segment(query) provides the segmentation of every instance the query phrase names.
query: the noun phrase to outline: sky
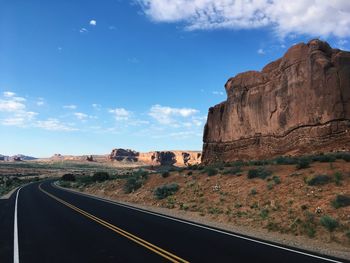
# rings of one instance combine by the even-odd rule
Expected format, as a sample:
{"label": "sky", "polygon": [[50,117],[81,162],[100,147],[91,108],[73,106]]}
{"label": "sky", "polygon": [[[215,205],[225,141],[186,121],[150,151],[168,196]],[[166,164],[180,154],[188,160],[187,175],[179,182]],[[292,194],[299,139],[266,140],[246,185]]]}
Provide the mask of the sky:
{"label": "sky", "polygon": [[268,63],[282,56],[291,45],[317,38],[328,41],[335,48],[350,50],[350,0],[294,0],[129,0],[106,0],[100,1],[72,0],[1,0],[0,8],[0,153],[5,155],[24,154],[39,157],[48,157],[56,153],[77,155],[88,154],[107,154],[114,148],[130,148],[139,151],[166,150],[201,150],[203,129],[209,107],[226,100],[224,85],[228,78],[246,70],[260,70]]}

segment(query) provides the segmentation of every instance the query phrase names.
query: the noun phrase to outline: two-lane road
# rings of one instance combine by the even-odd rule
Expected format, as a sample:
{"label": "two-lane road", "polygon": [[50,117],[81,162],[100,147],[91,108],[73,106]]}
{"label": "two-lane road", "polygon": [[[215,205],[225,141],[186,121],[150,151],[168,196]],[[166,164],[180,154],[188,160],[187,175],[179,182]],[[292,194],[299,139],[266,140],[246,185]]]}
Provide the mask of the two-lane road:
{"label": "two-lane road", "polygon": [[[12,216],[0,213],[0,233],[4,234],[0,239],[0,262],[16,262],[16,258],[21,262],[280,262],[345,262],[340,260],[263,242],[201,225],[133,208],[119,204],[60,189],[52,185],[52,180],[44,183],[35,183],[25,186],[15,193],[7,203],[6,210],[12,210]],[[0,203],[0,208],[4,212],[5,203]],[[15,208],[17,202],[17,216],[15,216]],[[17,228],[15,222],[17,218]]]}

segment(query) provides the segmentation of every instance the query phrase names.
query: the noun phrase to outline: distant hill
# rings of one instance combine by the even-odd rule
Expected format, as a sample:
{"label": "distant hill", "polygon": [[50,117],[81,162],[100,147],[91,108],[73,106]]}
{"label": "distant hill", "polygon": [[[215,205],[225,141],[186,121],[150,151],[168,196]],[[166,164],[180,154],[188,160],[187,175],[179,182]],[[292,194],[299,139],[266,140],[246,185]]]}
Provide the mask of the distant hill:
{"label": "distant hill", "polygon": [[8,156],[0,154],[0,161],[25,161],[34,160],[38,159],[36,157],[28,156],[21,154],[14,155],[12,156]]}

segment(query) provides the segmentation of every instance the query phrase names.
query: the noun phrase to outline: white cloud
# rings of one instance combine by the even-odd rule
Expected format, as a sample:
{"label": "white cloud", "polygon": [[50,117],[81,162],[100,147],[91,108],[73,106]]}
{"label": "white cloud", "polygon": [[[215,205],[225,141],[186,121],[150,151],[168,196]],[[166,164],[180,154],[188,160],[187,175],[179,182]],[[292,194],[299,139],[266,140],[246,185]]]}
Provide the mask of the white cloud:
{"label": "white cloud", "polygon": [[137,0],[141,6],[145,14],[155,21],[160,22],[185,22],[187,30],[224,28],[237,29],[250,29],[271,26],[282,38],[289,34],[306,34],[314,36],[321,36],[326,37],[330,35],[338,37],[350,37],[350,1],[346,0],[334,0],[330,1],[322,0],[296,0],[292,1],[288,0]]}
{"label": "white cloud", "polygon": [[212,94],[217,95],[223,96],[224,94],[224,92],[220,91],[213,91]]}
{"label": "white cloud", "polygon": [[4,93],[3,91],[3,96],[8,98],[9,97],[14,97],[16,94],[14,92],[6,91]]}
{"label": "white cloud", "polygon": [[160,123],[163,124],[176,124],[176,117],[181,117],[185,118],[195,114],[198,113],[198,110],[190,108],[174,108],[166,106],[162,106],[157,104],[152,106],[149,112],[149,115]]}
{"label": "white cloud", "polygon": [[45,102],[43,98],[38,98],[37,102],[36,103],[37,106],[42,106],[46,103]]}
{"label": "white cloud", "polygon": [[264,55],[265,53],[264,49],[261,48],[257,50],[257,53],[260,55]]}
{"label": "white cloud", "polygon": [[39,113],[27,111],[21,111],[23,112],[18,112],[13,115],[2,120],[1,123],[3,125],[9,126],[13,126],[24,127],[31,123],[32,120],[34,120],[36,115]]}
{"label": "white cloud", "polygon": [[35,126],[46,130],[57,131],[74,131],[79,130],[75,128],[63,123],[57,119],[53,118],[50,118],[44,121],[37,121],[35,125]]}
{"label": "white cloud", "polygon": [[90,20],[89,24],[92,26],[96,26],[97,23],[96,20]]}
{"label": "white cloud", "polygon": [[23,110],[26,108],[25,104],[19,101],[18,101],[11,97],[10,99],[6,100],[7,99],[3,100],[0,99],[0,111],[11,112],[15,112]]}
{"label": "white cloud", "polygon": [[78,31],[81,33],[87,33],[88,31],[86,28],[82,28]]}
{"label": "white cloud", "polygon": [[64,105],[63,107],[64,109],[68,109],[72,110],[77,109],[77,106],[72,104],[70,105]]}
{"label": "white cloud", "polygon": [[132,114],[133,113],[129,111],[124,108],[115,108],[117,109],[112,109],[108,111],[113,114],[114,114],[115,119],[118,121],[125,121],[129,119]]}
{"label": "white cloud", "polygon": [[90,115],[88,115],[84,113],[79,112],[75,112],[74,114],[76,118],[80,120],[84,120],[90,117],[88,116]]}
{"label": "white cloud", "polygon": [[96,110],[100,110],[101,109],[101,105],[99,104],[93,103],[95,104],[90,105]]}

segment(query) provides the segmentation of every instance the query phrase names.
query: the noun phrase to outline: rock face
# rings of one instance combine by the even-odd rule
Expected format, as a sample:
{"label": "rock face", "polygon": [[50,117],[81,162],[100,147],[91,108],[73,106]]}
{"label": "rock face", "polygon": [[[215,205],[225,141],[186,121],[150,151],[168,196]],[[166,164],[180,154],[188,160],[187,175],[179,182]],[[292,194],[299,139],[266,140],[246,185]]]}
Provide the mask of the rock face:
{"label": "rock face", "polygon": [[113,149],[109,157],[110,160],[120,161],[127,162],[139,162],[150,165],[167,165],[186,166],[200,163],[201,159],[201,153],[194,151],[159,151],[149,152],[143,153],[128,149]]}
{"label": "rock face", "polygon": [[265,66],[261,72],[253,71],[242,73],[228,80],[225,87],[228,96],[227,100],[209,109],[208,118],[203,137],[204,144],[202,162],[207,163],[218,161],[231,161],[239,159],[263,159],[283,155],[295,155],[344,150],[350,150],[350,53],[336,49],[332,49],[328,43],[317,40],[312,40],[306,44],[302,43],[292,46],[283,57]]}

